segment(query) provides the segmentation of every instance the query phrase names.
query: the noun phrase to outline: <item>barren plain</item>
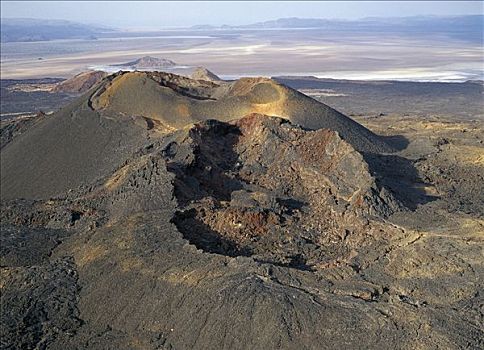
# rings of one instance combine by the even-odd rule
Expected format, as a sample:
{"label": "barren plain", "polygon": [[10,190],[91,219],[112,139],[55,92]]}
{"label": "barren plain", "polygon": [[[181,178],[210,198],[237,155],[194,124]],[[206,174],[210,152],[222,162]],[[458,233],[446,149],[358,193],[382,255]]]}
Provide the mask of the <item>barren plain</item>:
{"label": "barren plain", "polygon": [[281,29],[169,30],[151,33],[121,32],[99,37],[95,40],[59,40],[36,42],[7,42],[1,44],[2,79],[18,79],[48,77],[69,77],[82,71],[99,68],[116,63],[122,63],[147,55],[171,59],[183,67],[202,66],[214,71],[223,78],[230,79],[246,76],[310,75],[320,77],[340,79],[390,79],[440,81],[464,81],[470,79],[482,79],[482,53],[480,41],[470,38],[454,37],[422,32],[405,34],[399,33],[336,32],[319,28]]}

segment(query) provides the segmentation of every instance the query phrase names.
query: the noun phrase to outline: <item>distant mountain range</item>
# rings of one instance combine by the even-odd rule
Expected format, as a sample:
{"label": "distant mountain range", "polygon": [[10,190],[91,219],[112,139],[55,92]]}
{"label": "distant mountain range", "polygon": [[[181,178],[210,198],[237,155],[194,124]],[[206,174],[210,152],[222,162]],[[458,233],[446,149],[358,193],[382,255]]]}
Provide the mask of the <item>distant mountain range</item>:
{"label": "distant mountain range", "polygon": [[332,19],[310,18],[299,18],[295,17],[289,18],[282,18],[275,20],[260,22],[241,27],[252,28],[322,28],[326,27],[335,28],[370,27],[374,28],[381,27],[408,27],[430,27],[434,29],[449,29],[449,26],[476,27],[482,27],[484,18],[482,15],[468,15],[466,16],[447,16],[443,17],[439,16],[424,16],[402,17],[370,17],[357,20],[344,20]]}
{"label": "distant mountain range", "polygon": [[[350,20],[315,18],[284,18],[245,25],[234,26],[230,25],[215,26],[202,24],[193,26],[187,29],[199,31],[228,30],[316,29],[332,32],[359,33],[391,33],[412,35],[419,34],[439,34],[464,40],[483,43],[484,15],[467,15],[465,16],[425,16],[403,17],[374,17],[355,20]],[[117,30],[111,28],[84,24],[62,20],[49,20],[18,18],[1,18],[1,42],[17,42],[44,41],[60,39],[96,39],[98,35],[107,36],[120,34]]]}
{"label": "distant mountain range", "polygon": [[372,17],[356,20],[325,19],[321,18],[284,18],[245,25],[236,26],[224,25],[220,26],[200,25],[191,27],[191,29],[198,30],[207,30],[262,29],[301,29],[318,28],[330,31],[361,32],[386,32],[407,33],[446,34],[463,39],[482,41],[483,33],[484,15],[466,15],[464,16],[424,16],[402,17]]}
{"label": "distant mountain range", "polygon": [[19,42],[46,41],[60,39],[96,39],[98,34],[108,32],[114,32],[113,28],[94,26],[63,20],[51,20],[20,18],[1,18],[1,42]]}

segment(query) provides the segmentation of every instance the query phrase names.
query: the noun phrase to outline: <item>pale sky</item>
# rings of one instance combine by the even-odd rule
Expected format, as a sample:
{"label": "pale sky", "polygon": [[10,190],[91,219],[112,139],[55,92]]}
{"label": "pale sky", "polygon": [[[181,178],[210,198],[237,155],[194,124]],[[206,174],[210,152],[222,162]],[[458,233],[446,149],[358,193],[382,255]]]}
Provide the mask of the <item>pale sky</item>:
{"label": "pale sky", "polygon": [[245,24],[286,17],[355,19],[367,17],[398,17],[422,15],[434,15],[443,16],[456,15],[483,14],[483,1],[323,1],[319,2],[287,1],[265,1],[229,2],[221,1],[207,2],[203,1],[181,2],[103,1],[9,1],[1,0],[1,18],[19,18],[62,19],[86,23],[99,24],[124,28],[156,28],[189,26],[199,24],[219,25],[224,24],[234,25]]}

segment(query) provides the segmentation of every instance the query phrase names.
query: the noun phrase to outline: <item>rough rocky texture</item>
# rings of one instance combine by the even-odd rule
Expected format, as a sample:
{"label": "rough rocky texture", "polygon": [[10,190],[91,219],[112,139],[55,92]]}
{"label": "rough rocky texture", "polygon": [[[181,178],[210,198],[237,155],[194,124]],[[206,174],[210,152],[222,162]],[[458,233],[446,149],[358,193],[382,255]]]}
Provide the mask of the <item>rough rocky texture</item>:
{"label": "rough rocky texture", "polygon": [[[56,123],[41,123],[12,141],[2,151],[2,159],[10,150],[45,140],[33,132],[39,128],[49,135],[63,122],[65,130],[78,130],[79,142],[59,142],[72,152],[82,144],[88,157],[97,157],[88,150],[106,144],[91,134],[96,127],[110,131],[104,142],[115,145],[102,148],[102,162],[68,186],[59,176],[56,183],[35,179],[56,152],[35,153],[38,159],[27,159],[33,167],[28,179],[56,194],[33,200],[15,199],[18,188],[10,192],[13,198],[1,202],[1,330],[2,348],[93,349],[337,349],[478,349],[484,346],[482,303],[482,193],[468,193],[479,180],[480,159],[460,151],[453,138],[419,145],[417,139],[397,155],[361,154],[333,130],[306,130],[283,119],[254,114],[231,122],[207,120],[170,133],[144,118],[95,112],[85,104],[82,124],[75,111],[56,116]],[[470,178],[461,182],[446,170],[440,173],[431,167],[444,163],[444,156],[460,155],[453,168]],[[435,184],[437,192],[415,198],[410,193]],[[470,132],[468,146],[479,141],[478,130]],[[422,149],[437,151],[423,158]],[[49,174],[65,169],[57,164]],[[177,87],[186,94],[189,85]]]}
{"label": "rough rocky texture", "polygon": [[32,228],[27,225],[13,225],[11,226],[3,225],[0,229],[0,240],[1,244],[0,249],[0,266],[5,267],[17,267],[37,265],[47,261],[53,248],[56,247],[67,234],[65,230],[47,229],[45,227],[37,228]]}
{"label": "rough rocky texture", "polygon": [[[389,193],[377,187],[362,156],[334,132],[324,129],[316,131],[305,131],[282,119],[271,118],[261,115],[250,115],[230,124],[211,121],[191,129],[180,144],[173,140],[168,144],[166,152],[169,158],[168,169],[176,174],[175,193],[182,210],[177,213],[174,222],[185,237],[198,247],[207,251],[232,256],[251,256],[258,261],[304,269],[314,269],[333,260],[342,259],[354,253],[351,249],[363,246],[380,234],[369,225],[365,219],[372,215],[384,216],[398,209],[398,204]],[[181,135],[176,134],[175,140],[180,139]]]}
{"label": "rough rocky texture", "polygon": [[76,266],[72,258],[65,258],[53,260],[40,265],[35,264],[25,267],[2,267],[1,273],[2,277],[2,311],[0,321],[0,344],[3,349],[42,349],[49,348],[55,340],[69,338],[83,322],[78,318],[79,314],[77,307],[79,288]]}

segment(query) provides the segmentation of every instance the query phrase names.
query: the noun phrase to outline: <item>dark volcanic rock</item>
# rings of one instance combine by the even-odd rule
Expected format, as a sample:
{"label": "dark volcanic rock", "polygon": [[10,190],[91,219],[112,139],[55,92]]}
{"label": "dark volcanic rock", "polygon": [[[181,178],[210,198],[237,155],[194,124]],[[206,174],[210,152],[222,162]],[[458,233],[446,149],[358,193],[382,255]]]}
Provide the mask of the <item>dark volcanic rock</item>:
{"label": "dark volcanic rock", "polygon": [[30,127],[46,117],[44,113],[40,112],[35,116],[29,116],[18,118],[11,120],[1,121],[0,134],[0,150],[2,149],[16,137],[20,135],[26,131]]}
{"label": "dark volcanic rock", "polygon": [[[456,246],[438,236],[427,237],[424,232],[405,230],[385,220],[387,215],[404,208],[376,179],[361,153],[338,131],[326,129],[308,130],[285,119],[256,114],[229,121],[207,119],[171,132],[160,124],[168,121],[163,116],[115,112],[123,103],[118,99],[142,80],[174,98],[197,105],[213,103],[211,92],[217,84],[202,81],[203,88],[196,88],[193,80],[181,78],[175,88],[171,76],[138,74],[112,76],[112,81],[79,102],[13,140],[2,152],[2,195],[12,200],[2,202],[1,332],[2,348],[93,349],[346,349],[481,348],[483,336],[479,293],[481,282],[478,264],[454,258]],[[274,84],[265,82],[231,85],[232,103],[253,99],[256,105],[273,94]],[[359,127],[347,131],[370,143],[375,134],[360,134]],[[25,159],[27,164],[19,165],[14,159]],[[38,200],[19,200],[24,195]],[[340,125],[353,125],[344,118]],[[339,120],[336,113],[329,120]]]}
{"label": "dark volcanic rock", "polygon": [[[196,126],[168,157],[168,168],[175,173],[175,193],[182,208],[175,219],[178,229],[196,246],[210,252],[232,256],[251,256],[260,261],[305,269],[311,269],[341,255],[350,254],[351,249],[365,245],[365,239],[371,236],[371,229],[363,219],[375,215],[383,216],[398,210],[399,206],[389,193],[380,190],[369,173],[368,168],[361,155],[335,133],[329,130],[305,131],[292,125],[285,120],[258,115],[251,115],[231,124],[210,121]],[[175,141],[166,146],[172,150]]]}
{"label": "dark volcanic rock", "polygon": [[77,308],[79,288],[76,267],[72,258],[66,258],[52,261],[42,265],[37,265],[21,268],[2,268],[2,298],[0,336],[2,349],[42,349],[49,348],[55,340],[71,336],[82,323],[78,317],[79,313]]}
{"label": "dark volcanic rock", "polygon": [[94,89],[53,115],[46,118],[9,144],[2,152],[1,173],[2,199],[26,198],[31,199],[46,199],[91,183],[97,179],[110,173],[134,152],[154,133],[164,133],[210,118],[226,121],[242,117],[252,112],[261,112],[270,115],[277,115],[309,129],[327,128],[338,132],[341,137],[358,151],[373,152],[393,150],[382,139],[354,121],[329,107],[269,79],[258,78],[250,79],[241,79],[233,83],[221,85],[206,81],[198,81],[167,73],[153,72],[124,72],[107,77]]}
{"label": "dark volcanic rock", "polygon": [[48,261],[52,250],[62,241],[60,240],[68,235],[66,231],[60,230],[40,228],[36,229],[23,226],[2,226],[0,229],[0,266],[5,267],[17,267],[38,265]]}

